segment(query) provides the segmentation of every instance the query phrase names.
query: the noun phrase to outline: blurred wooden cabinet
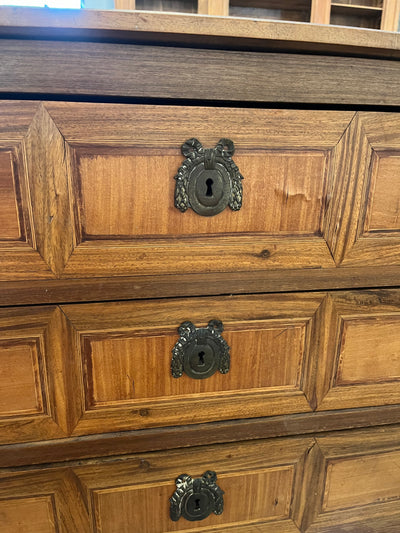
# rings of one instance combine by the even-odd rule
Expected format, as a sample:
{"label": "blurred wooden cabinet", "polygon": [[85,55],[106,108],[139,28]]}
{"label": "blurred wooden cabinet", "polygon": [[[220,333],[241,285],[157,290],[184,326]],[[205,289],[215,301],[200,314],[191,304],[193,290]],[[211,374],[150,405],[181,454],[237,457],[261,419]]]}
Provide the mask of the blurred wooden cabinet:
{"label": "blurred wooden cabinet", "polygon": [[[2,8],[8,23],[3,33],[0,121],[0,527],[1,533],[165,533],[171,531],[223,531],[281,533],[390,532],[399,529],[400,389],[400,139],[398,47],[383,38],[382,56],[371,58],[370,50],[352,44],[343,54],[329,55],[340,43],[320,43],[312,55],[294,49],[310,45],[299,33],[298,43],[286,43],[293,53],[257,48],[266,44],[261,36],[253,49],[234,36],[229,42],[214,28],[213,44],[196,41],[196,27],[220,19],[194,18],[182,34],[166,35],[141,13],[74,14],[73,28],[50,13],[40,14],[41,31],[33,27],[37,12]],[[234,204],[211,217],[195,211],[192,198],[204,198],[206,208],[223,195],[218,187],[239,179]],[[67,40],[40,40],[53,23]],[[166,19],[181,24],[179,14]],[[132,23],[150,26],[130,30]],[[18,39],[8,37],[19,27]],[[348,76],[337,80],[343,68]]]}
{"label": "blurred wooden cabinet", "polygon": [[284,2],[273,0],[153,0],[114,0],[115,9],[132,10],[148,10],[196,13],[204,15],[246,17],[316,23],[379,29],[386,31],[399,31],[400,19],[400,0],[288,0]]}

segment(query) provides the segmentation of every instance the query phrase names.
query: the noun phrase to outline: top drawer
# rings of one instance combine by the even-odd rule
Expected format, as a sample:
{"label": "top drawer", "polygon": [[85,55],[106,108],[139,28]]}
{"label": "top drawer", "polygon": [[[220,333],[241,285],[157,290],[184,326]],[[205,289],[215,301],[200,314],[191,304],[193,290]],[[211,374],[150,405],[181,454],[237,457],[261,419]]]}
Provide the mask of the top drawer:
{"label": "top drawer", "polygon": [[[357,266],[399,265],[400,254],[400,115],[388,113],[245,109],[69,103],[3,102],[0,108],[0,280],[75,278],[181,273],[283,270],[294,269],[331,269],[337,266]],[[243,176],[243,202],[240,210],[226,209],[214,216],[202,216],[189,209],[184,213],[174,206],[175,177],[185,158],[181,154],[181,144],[195,136],[205,148],[214,148],[220,139],[229,138],[236,144],[233,159]]]}

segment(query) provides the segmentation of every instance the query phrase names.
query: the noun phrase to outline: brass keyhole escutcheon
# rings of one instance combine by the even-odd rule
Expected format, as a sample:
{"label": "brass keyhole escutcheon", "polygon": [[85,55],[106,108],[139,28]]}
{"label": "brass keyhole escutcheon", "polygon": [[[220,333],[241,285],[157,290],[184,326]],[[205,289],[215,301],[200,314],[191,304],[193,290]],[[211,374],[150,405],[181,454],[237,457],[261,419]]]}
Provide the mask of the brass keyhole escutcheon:
{"label": "brass keyhole escutcheon", "polygon": [[228,206],[234,211],[240,210],[242,203],[242,182],[243,177],[240,173],[238,168],[232,159],[235,150],[233,141],[226,139],[220,139],[215,148],[205,149],[197,139],[193,138],[186,141],[181,148],[183,154],[186,158],[175,177],[176,182],[175,193],[175,207],[184,212],[190,207],[198,214],[204,216],[213,216],[221,212]]}

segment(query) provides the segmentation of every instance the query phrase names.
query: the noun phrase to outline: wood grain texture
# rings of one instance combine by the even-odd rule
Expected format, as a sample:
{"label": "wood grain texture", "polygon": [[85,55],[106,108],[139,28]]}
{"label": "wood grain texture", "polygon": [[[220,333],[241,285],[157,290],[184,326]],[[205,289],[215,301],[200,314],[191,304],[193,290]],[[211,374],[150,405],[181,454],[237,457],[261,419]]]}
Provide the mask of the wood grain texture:
{"label": "wood grain texture", "polygon": [[[221,531],[239,526],[248,531],[281,531],[280,520],[284,522],[285,531],[298,531],[290,519],[293,481],[298,466],[303,460],[303,456],[310,444],[310,439],[293,439],[283,449],[283,442],[263,442],[211,447],[207,448],[207,459],[202,452],[202,448],[187,450],[183,453],[149,454],[142,458],[137,457],[127,458],[122,466],[115,463],[89,465],[73,469],[86,491],[92,496],[97,528],[110,533],[118,531],[129,531],[134,524],[147,533],[182,530],[189,531],[197,529],[199,524],[191,524],[182,519],[175,523],[169,519],[168,499],[175,490],[174,479],[184,471],[195,477],[201,476],[205,468],[216,471],[221,488],[225,491],[225,507],[222,516],[211,515],[200,523],[203,528]],[[125,511],[118,516],[111,510],[118,506]],[[143,503],[142,507],[137,506],[139,501]],[[278,526],[274,530],[275,520]]]}
{"label": "wood grain texture", "polygon": [[[369,113],[360,113],[359,118],[363,140],[361,141],[367,149],[367,158],[359,160],[360,170],[360,177],[359,184],[355,191],[354,201],[349,222],[351,228],[346,251],[342,262],[344,266],[350,265],[370,264],[372,260],[377,265],[398,263],[399,239],[397,219],[399,208],[396,188],[400,143],[397,129],[400,124],[398,117],[384,114],[373,115]],[[393,193],[389,193],[394,185]],[[390,179],[387,173],[391,173]]]}
{"label": "wood grain texture", "polygon": [[[394,532],[400,523],[398,508],[399,495],[397,478],[398,474],[399,436],[399,428],[394,426],[393,428],[364,430],[349,432],[341,432],[327,436],[316,437],[317,444],[323,456],[323,460],[319,473],[324,480],[323,492],[314,509],[314,518],[307,532],[313,533],[320,532],[326,533],[340,530],[347,531],[367,531],[373,533],[384,531]],[[312,467],[311,461],[304,468]]]}
{"label": "wood grain texture", "polygon": [[341,460],[339,459],[330,462],[328,466],[323,506],[323,511],[331,511],[348,507],[361,506],[394,499],[400,499],[400,471],[398,467],[398,463],[400,456],[400,450],[376,455],[366,455],[359,458]]}
{"label": "wood grain texture", "polygon": [[311,11],[310,22],[318,24],[330,24],[331,4],[331,0],[311,0]]}
{"label": "wood grain texture", "polygon": [[[5,443],[155,427],[178,425],[306,412],[316,409],[323,411],[398,404],[399,358],[398,342],[399,290],[352,291],[324,294],[316,293],[240,296],[64,305],[51,311],[41,307],[3,310],[6,346],[30,342],[33,335],[13,333],[17,324],[29,324],[31,320],[45,320],[46,330],[41,342],[42,362],[36,378],[31,379],[31,393],[41,398],[43,416],[34,410],[32,424],[21,432],[20,418],[4,419]],[[224,336],[231,349],[231,370],[227,375],[215,374],[207,380],[192,380],[185,375],[177,380],[170,375],[171,351],[178,338],[177,326],[189,319],[199,328],[212,319],[222,320],[225,328]],[[7,412],[16,412],[22,408],[17,394],[7,394]],[[48,428],[52,418],[60,427],[58,434]],[[46,419],[48,423],[41,434],[39,425]],[[14,358],[19,354],[8,350],[3,353]],[[40,377],[41,388],[33,385]],[[32,398],[28,407],[34,408]],[[8,383],[5,390],[13,390]]]}
{"label": "wood grain texture", "polygon": [[[212,514],[201,522],[201,527],[206,529],[221,526],[226,529],[238,524],[246,524],[251,531],[252,524],[268,520],[288,519],[292,491],[294,470],[292,466],[270,468],[252,473],[229,474],[219,475],[217,481],[218,485],[228,495],[222,515],[216,516]],[[154,533],[176,531],[198,531],[198,524],[190,524],[184,519],[173,523],[165,510],[166,504],[171,496],[171,482],[164,482],[155,484],[131,487],[125,487],[118,490],[112,489],[97,490],[93,492],[97,529],[109,533],[128,533],[132,530],[132,526],[139,527],[143,533]],[[151,508],[164,511],[150,513]],[[247,495],[248,500],[244,506],[243,501]]]}
{"label": "wood grain texture", "polygon": [[381,21],[380,29],[386,31],[390,31],[395,32],[399,30],[400,16],[400,4],[399,0],[383,0],[382,16]]}
{"label": "wood grain texture", "polygon": [[198,0],[198,14],[217,16],[223,16],[227,17],[229,14],[229,4],[230,4],[229,0]]}
{"label": "wood grain texture", "polygon": [[[182,161],[182,157],[154,154],[131,156],[127,154],[103,155],[99,149],[99,155],[79,157],[79,171],[82,189],[82,215],[84,227],[83,231],[87,238],[102,238],[162,235],[185,235],[237,233],[265,233],[314,234],[319,232],[325,193],[325,154],[303,151],[296,153],[264,152],[261,156],[255,152],[233,158],[246,179],[242,209],[233,215],[228,208],[218,215],[218,220],[211,217],[200,217],[191,210],[183,215],[173,205],[175,182],[171,178],[177,171]],[[163,194],[159,194],[160,183],[165,184]],[[158,198],[156,202],[150,201],[153,196]]]}
{"label": "wood grain texture", "polygon": [[63,269],[71,253],[76,242],[74,231],[73,209],[70,188],[70,160],[69,148],[48,113],[42,106],[32,121],[27,135],[24,141],[24,149],[29,178],[30,193],[38,250],[47,263],[55,274],[59,274]]}
{"label": "wood grain texture", "polygon": [[317,383],[318,409],[326,409],[351,406],[356,407],[370,405],[399,403],[399,394],[398,382],[399,367],[398,322],[400,309],[397,291],[388,291],[382,290],[331,294],[329,299],[330,303],[330,320],[327,315],[326,327],[330,329],[321,343],[323,354],[319,362]]}
{"label": "wood grain texture", "polygon": [[400,423],[400,407],[396,405],[379,407],[295,414],[269,417],[207,423],[182,426],[128,431],[67,438],[1,446],[0,467],[15,467],[53,462],[70,461],[96,457],[106,457],[132,453],[142,453],[147,451],[164,450],[194,446],[243,441],[281,436],[294,436],[356,428],[376,426],[376,427]]}
{"label": "wood grain texture", "polygon": [[36,249],[36,236],[33,222],[31,201],[23,150],[23,140],[26,136],[33,119],[38,108],[38,104],[33,102],[9,102],[3,101],[1,105],[0,150],[0,267],[3,279],[25,279],[35,277],[39,279],[48,279],[54,276]]}
{"label": "wood grain texture", "polygon": [[19,240],[21,236],[21,231],[19,225],[18,207],[13,172],[12,154],[10,152],[2,151],[0,153],[0,187],[1,205],[2,209],[0,211],[0,240]]}
{"label": "wood grain texture", "polygon": [[[396,113],[348,113],[321,111],[267,110],[214,108],[212,115],[205,107],[128,106],[62,103],[46,103],[37,114],[23,143],[29,193],[23,202],[33,221],[32,241],[56,275],[68,278],[169,274],[185,273],[250,272],[278,269],[332,268],[335,262],[344,266],[397,266],[399,256],[396,229],[398,214],[398,196],[385,194],[391,175],[397,168],[400,124]],[[214,146],[228,131],[237,144],[236,161],[245,177],[243,207],[238,213],[226,211],[214,218],[200,217],[191,211],[181,214],[173,205],[174,176],[182,159],[178,155],[183,140],[197,135],[205,146]],[[14,245],[2,255],[4,270],[3,279],[14,275],[20,278],[27,269],[17,251],[33,253],[19,242],[21,251]],[[370,222],[377,227],[388,226],[377,235],[375,231],[363,231]],[[169,192],[159,195],[160,183]],[[177,236],[186,238],[178,243]],[[42,276],[43,265],[37,275]]]}
{"label": "wood grain texture", "polygon": [[372,287],[392,287],[397,285],[400,278],[400,266],[384,267],[334,268],[302,270],[286,270],[284,277],[280,270],[273,270],[257,272],[215,273],[211,275],[205,273],[193,274],[160,275],[155,278],[151,276],[135,276],[111,278],[102,277],[98,278],[69,279],[38,281],[16,281],[0,282],[0,306],[99,301],[105,301],[171,297],[229,294],[233,293],[238,294],[295,291],[300,287],[304,290],[319,290]]}
{"label": "wood grain texture", "polygon": [[[190,115],[184,108],[151,106],[124,106],[122,114],[120,106],[103,106],[101,115],[98,106],[84,104],[45,104],[67,142],[75,149],[75,197],[81,202],[80,221],[83,235],[91,239],[76,248],[63,274],[67,277],[87,276],[86,266],[94,266],[114,275],[137,271],[148,274],[193,271],[259,270],[266,268],[287,268],[295,262],[298,267],[327,267],[333,263],[324,240],[318,237],[322,222],[326,190],[326,149],[335,145],[352,117],[351,113],[325,114],[284,111],[238,110],[214,109],[212,115],[204,108],[190,108]],[[237,162],[246,179],[243,209],[237,213],[223,212],[215,219],[200,217],[190,211],[183,215],[173,207],[174,176],[182,159],[176,155],[184,139],[197,135],[205,146],[213,146],[227,131],[235,140],[238,150]],[[272,240],[244,235],[248,233],[285,234],[288,240]],[[192,237],[181,242],[177,249],[175,241],[153,239],[157,236],[178,236]],[[161,181],[169,193],[162,195],[156,203],[149,199],[158,196]],[[151,237],[151,242],[126,240],[145,236]],[[124,242],[106,242],[106,239],[125,237]],[[192,236],[213,235],[202,240]],[[235,239],[223,235],[238,233]],[[243,123],[250,125],[243,131]],[[259,216],[260,211],[265,211],[264,217]],[[76,120],[78,112],[82,122]]]}
{"label": "wood grain texture", "polygon": [[54,514],[53,502],[51,496],[36,496],[38,497],[15,499],[2,500],[0,503],[0,511],[2,519],[2,524],[0,528],[1,533],[22,533],[25,531],[29,531],[33,533],[56,533],[56,518]]}
{"label": "wood grain texture", "polygon": [[[232,297],[228,298],[140,302],[61,307],[75,331],[74,345],[80,347],[75,356],[82,360],[84,389],[77,396],[85,397],[86,411],[73,431],[76,435],[96,432],[187,423],[278,414],[284,409],[288,412],[299,412],[311,410],[302,389],[312,378],[307,372],[312,317],[321,301],[321,295],[306,296],[305,300],[286,297]],[[224,337],[231,347],[231,371],[224,376],[218,372],[206,380],[193,380],[185,375],[180,379],[172,378],[170,369],[172,349],[178,339],[177,328],[184,320],[190,320],[198,327],[203,326],[214,317],[222,321],[225,329]],[[252,354],[251,358],[244,358],[243,354],[250,349]]]}
{"label": "wood grain texture", "polygon": [[66,468],[57,470],[45,469],[41,471],[12,474],[4,472],[0,472],[0,507],[3,519],[0,528],[1,533],[24,533],[28,531],[34,533],[66,533],[75,532],[90,533],[90,529],[86,503],[82,497],[81,488],[77,479],[73,472]]}
{"label": "wood grain texture", "polygon": [[38,338],[30,340],[29,338],[18,341],[9,341],[5,340],[0,341],[0,358],[1,362],[0,377],[0,412],[2,417],[7,416],[28,414],[43,413],[43,408],[44,392],[41,385],[39,362],[40,347]]}
{"label": "wood grain texture", "polygon": [[75,426],[79,412],[79,398],[75,395],[77,374],[73,358],[65,356],[70,352],[68,327],[60,310],[54,307],[47,307],[4,309],[0,310],[0,338],[2,369],[2,392],[1,396],[2,414],[0,423],[2,443],[33,441],[66,436],[71,426]]}
{"label": "wood grain texture", "polygon": [[400,153],[390,154],[384,152],[379,154],[375,152],[372,162],[370,191],[367,205],[364,229],[363,233],[374,232],[382,233],[387,232],[400,231],[400,196],[398,193],[399,187],[397,183],[400,175]]}
{"label": "wood grain texture", "polygon": [[[256,53],[235,51],[146,46],[111,43],[69,42],[67,48],[63,42],[54,41],[16,40],[3,39],[0,69],[0,92],[15,93],[67,95],[92,95],[145,98],[179,99],[244,102],[282,102],[360,105],[386,105],[399,106],[400,100],[397,89],[400,78],[399,70],[394,62],[382,59],[377,60],[362,58],[270,53]],[[192,82],[191,73],[181,69],[184,64],[196,64],[196,72],[201,71],[203,75]],[[373,75],[379,69],[380,76]],[[305,83],[304,72],[308,74]],[[343,82],[338,86],[337,79]]]}
{"label": "wood grain texture", "polygon": [[[17,34],[23,37],[30,37],[78,39],[87,38],[103,39],[112,38],[122,41],[170,43],[224,46],[237,48],[243,45],[249,49],[308,51],[370,56],[379,57],[386,56],[399,57],[400,41],[398,34],[347,27],[338,28],[327,25],[323,27],[282,21],[234,19],[222,20],[217,17],[190,16],[182,14],[156,13],[145,13],[87,10],[67,10],[63,12],[13,7],[1,7],[0,34],[4,36]],[[303,10],[305,2],[299,2]]]}
{"label": "wood grain texture", "polygon": [[236,326],[234,330],[223,335],[230,348],[232,354],[252,354],[249,358],[242,357],[233,362],[227,377],[217,373],[208,379],[195,381],[185,375],[178,379],[170,379],[170,352],[176,341],[176,334],[166,335],[96,340],[90,336],[85,337],[88,348],[85,363],[87,375],[86,385],[89,407],[114,404],[140,399],[150,399],[185,395],[199,398],[206,393],[239,390],[278,388],[297,389],[299,385],[304,355],[305,324],[288,323],[285,327],[277,325],[269,328],[267,324],[256,330],[243,330]]}

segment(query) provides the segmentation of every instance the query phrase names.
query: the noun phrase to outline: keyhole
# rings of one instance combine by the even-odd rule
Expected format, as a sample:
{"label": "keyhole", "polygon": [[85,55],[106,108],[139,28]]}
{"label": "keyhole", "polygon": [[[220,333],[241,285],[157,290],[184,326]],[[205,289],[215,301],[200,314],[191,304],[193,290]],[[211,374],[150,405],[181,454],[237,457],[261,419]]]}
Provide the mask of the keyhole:
{"label": "keyhole", "polygon": [[206,181],[207,188],[206,195],[208,197],[214,196],[213,195],[212,187],[213,183],[213,179],[209,178]]}
{"label": "keyhole", "polygon": [[195,499],[195,511],[200,511],[200,499]]}
{"label": "keyhole", "polygon": [[204,357],[205,353],[206,352],[202,351],[198,353],[198,359],[199,357],[198,366],[204,366],[205,364]]}

